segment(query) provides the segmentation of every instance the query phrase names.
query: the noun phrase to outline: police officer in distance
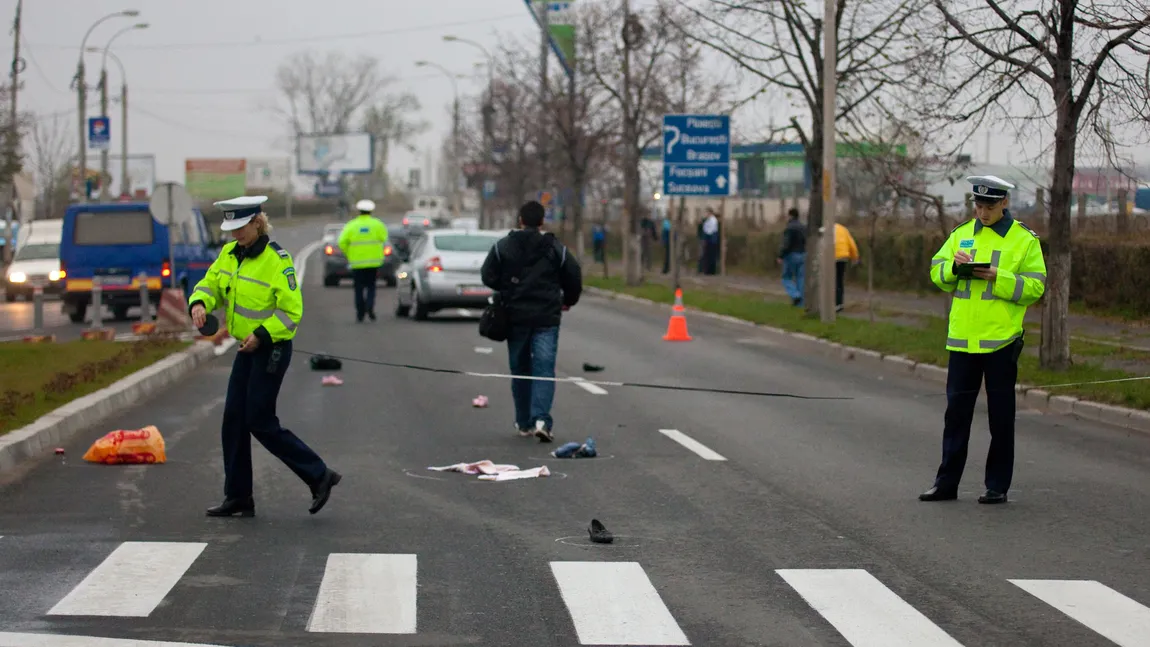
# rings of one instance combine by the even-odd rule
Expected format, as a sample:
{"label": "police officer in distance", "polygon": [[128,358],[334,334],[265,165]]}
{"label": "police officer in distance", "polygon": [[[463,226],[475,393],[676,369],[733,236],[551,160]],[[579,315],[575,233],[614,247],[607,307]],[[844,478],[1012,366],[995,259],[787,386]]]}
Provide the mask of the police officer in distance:
{"label": "police officer in distance", "polygon": [[[1038,235],[1009,214],[1009,190],[1016,187],[996,176],[970,176],[976,217],[956,227],[931,261],[930,278],[940,289],[953,294],[946,344],[949,356],[942,459],[933,486],[918,497],[923,501],[954,500],[965,465],[975,404],[985,377],[991,443],[988,452],[984,483],[986,490],[977,501],[986,504],[1006,503],[1013,473],[1017,367],[1023,344],[1023,320],[1027,309],[1045,294],[1046,269]],[[970,263],[990,264],[986,267],[961,267]]]}
{"label": "police officer in distance", "polygon": [[207,313],[224,305],[227,331],[242,343],[237,352],[228,385],[222,425],[222,444],[225,475],[224,502],[207,510],[207,516],[254,516],[253,479],[251,459],[251,435],[309,485],[312,494],[311,513],[315,514],[326,504],[332,488],[342,479],[316,453],[290,431],[281,426],[276,415],[276,402],[280,387],[291,360],[292,342],[303,313],[302,295],[290,254],[269,238],[270,225],[261,207],[267,196],[252,196],[217,202],[213,205],[225,212],[221,230],[231,232],[235,242],[228,243],[189,297],[189,312],[196,327],[204,327]]}
{"label": "police officer in distance", "polygon": [[358,201],[355,206],[359,214],[344,226],[337,243],[347,259],[352,270],[355,308],[357,322],[362,322],[365,314],[373,321],[377,320],[374,308],[379,268],[384,264],[385,257],[384,250],[388,235],[387,227],[382,221],[372,215],[376,207],[375,202],[366,199]]}

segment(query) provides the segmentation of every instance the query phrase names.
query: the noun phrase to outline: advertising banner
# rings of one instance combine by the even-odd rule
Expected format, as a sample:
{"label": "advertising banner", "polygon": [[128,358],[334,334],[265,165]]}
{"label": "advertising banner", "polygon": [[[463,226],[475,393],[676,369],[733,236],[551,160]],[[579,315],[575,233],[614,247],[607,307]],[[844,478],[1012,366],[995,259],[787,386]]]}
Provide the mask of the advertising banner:
{"label": "advertising banner", "polygon": [[246,169],[246,159],[187,159],[185,165],[185,186],[189,195],[195,199],[204,200],[222,200],[243,195],[246,191],[247,174]]}
{"label": "advertising banner", "polygon": [[569,78],[573,73],[575,64],[576,46],[576,25],[575,0],[525,0],[537,24],[542,25],[542,15],[545,9],[552,48]]}

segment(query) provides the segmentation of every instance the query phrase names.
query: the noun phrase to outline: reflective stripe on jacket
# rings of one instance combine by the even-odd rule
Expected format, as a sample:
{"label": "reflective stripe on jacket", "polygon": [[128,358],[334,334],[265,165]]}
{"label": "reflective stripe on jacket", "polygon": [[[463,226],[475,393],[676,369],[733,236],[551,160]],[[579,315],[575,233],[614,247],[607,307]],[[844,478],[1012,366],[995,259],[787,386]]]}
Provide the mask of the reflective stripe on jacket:
{"label": "reflective stripe on jacket", "polygon": [[230,335],[241,341],[253,333],[264,345],[293,339],[303,315],[302,291],[298,283],[292,258],[288,252],[262,235],[253,245],[246,249],[233,242],[227,244],[188,298],[189,310],[197,301],[203,304],[208,313],[224,307],[227,330]]}
{"label": "reflective stripe on jacket", "polygon": [[385,259],[384,247],[388,237],[388,230],[382,221],[370,215],[360,215],[347,223],[341,232],[338,242],[352,269],[366,269],[382,267]]}
{"label": "reflective stripe on jacket", "polygon": [[[1041,299],[1045,289],[1046,269],[1039,239],[1034,232],[1006,212],[1000,221],[988,228],[975,218],[956,227],[932,259],[930,273],[931,281],[944,291],[953,293],[946,345],[948,350],[976,353],[989,353],[1004,347],[1021,336],[1026,308]],[[961,250],[972,256],[975,263],[990,263],[997,271],[997,278],[992,282],[977,278],[957,278],[953,261],[956,252]]]}

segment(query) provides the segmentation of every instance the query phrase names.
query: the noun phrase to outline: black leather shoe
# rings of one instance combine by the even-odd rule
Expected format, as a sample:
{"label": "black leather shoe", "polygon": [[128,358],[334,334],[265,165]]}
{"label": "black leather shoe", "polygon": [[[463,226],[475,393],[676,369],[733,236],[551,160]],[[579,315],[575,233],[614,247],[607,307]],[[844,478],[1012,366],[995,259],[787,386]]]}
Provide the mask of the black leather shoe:
{"label": "black leather shoe", "polygon": [[1006,503],[1008,499],[1006,493],[1003,493],[988,489],[985,493],[978,498],[978,502],[981,504],[999,504]]}
{"label": "black leather shoe", "polygon": [[228,517],[238,515],[241,517],[255,517],[255,506],[253,496],[241,499],[226,499],[221,504],[207,509],[206,515],[212,517]]}
{"label": "black leather shoe", "polygon": [[958,497],[956,490],[942,489],[936,486],[923,493],[918,496],[920,501],[937,501],[956,500]]}
{"label": "black leather shoe", "polygon": [[317,486],[313,490],[313,500],[309,512],[314,515],[323,508],[330,496],[331,490],[343,478],[340,474],[330,469],[328,469]]}
{"label": "black leather shoe", "polygon": [[588,529],[590,541],[597,543],[609,544],[613,542],[614,538],[611,532],[607,530],[603,524],[598,519],[592,519],[590,526]]}
{"label": "black leather shoe", "polygon": [[368,318],[372,321],[376,321],[377,319],[376,315],[373,311],[369,311],[367,314]]}

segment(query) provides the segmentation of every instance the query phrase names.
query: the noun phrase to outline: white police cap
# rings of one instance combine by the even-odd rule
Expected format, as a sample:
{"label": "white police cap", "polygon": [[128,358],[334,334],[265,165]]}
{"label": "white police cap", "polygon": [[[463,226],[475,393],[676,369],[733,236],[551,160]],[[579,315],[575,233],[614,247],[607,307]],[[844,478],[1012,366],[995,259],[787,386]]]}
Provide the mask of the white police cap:
{"label": "white police cap", "polygon": [[221,225],[221,230],[228,231],[239,229],[247,224],[262,211],[262,204],[268,200],[268,196],[242,196],[228,200],[215,202],[214,206],[224,211],[224,219]]}
{"label": "white police cap", "polygon": [[374,212],[376,206],[374,201],[368,199],[364,199],[356,202],[355,208],[361,213],[369,213]]}
{"label": "white police cap", "polygon": [[969,176],[965,179],[972,184],[972,192],[975,200],[981,202],[996,202],[1009,196],[1009,190],[1014,189],[1014,185],[994,175],[986,175],[984,176]]}

